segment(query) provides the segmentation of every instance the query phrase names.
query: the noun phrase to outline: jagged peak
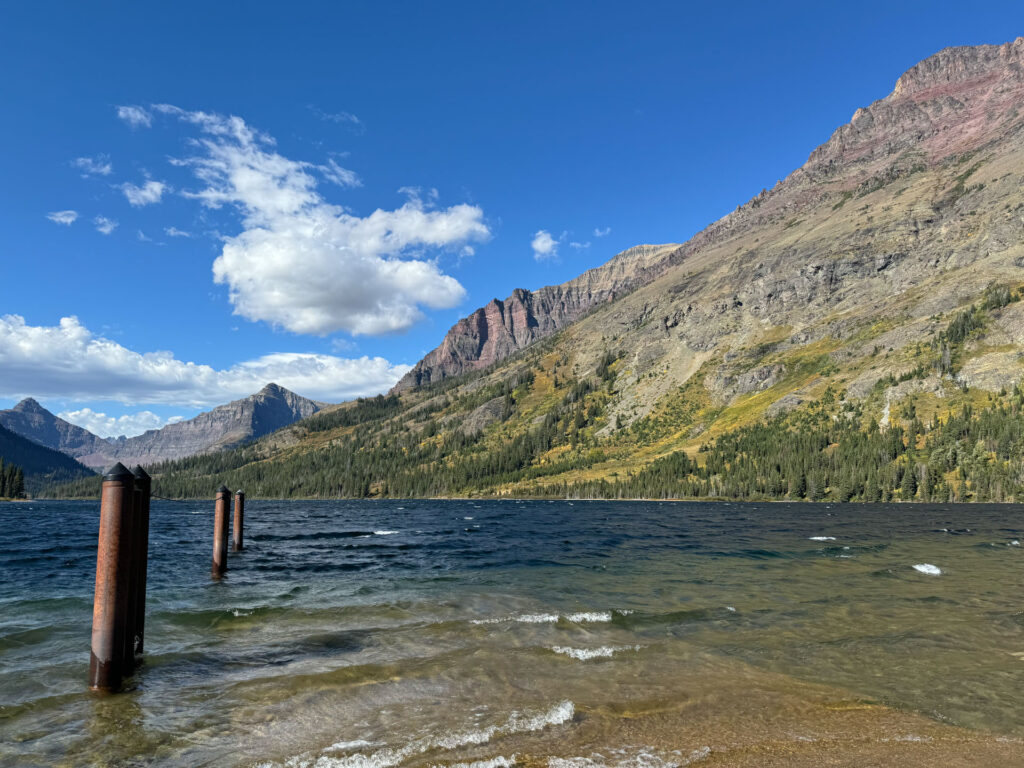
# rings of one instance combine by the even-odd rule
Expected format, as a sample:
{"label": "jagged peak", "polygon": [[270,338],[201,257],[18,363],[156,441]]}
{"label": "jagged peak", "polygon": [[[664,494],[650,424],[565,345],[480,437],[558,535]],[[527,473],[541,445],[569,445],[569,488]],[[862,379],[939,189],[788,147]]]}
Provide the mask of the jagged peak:
{"label": "jagged peak", "polygon": [[287,394],[294,394],[285,388],[273,382],[270,382],[263,387],[255,396],[279,396]]}
{"label": "jagged peak", "polygon": [[44,412],[49,412],[44,408],[32,397],[27,397],[20,401],[12,410],[19,412],[43,413]]}
{"label": "jagged peak", "polygon": [[906,98],[930,92],[936,87],[979,78],[1010,65],[1020,66],[1024,61],[1024,37],[1019,37],[1014,41],[996,45],[962,46],[946,48],[923,60],[909,69],[897,80],[892,93],[893,98]]}

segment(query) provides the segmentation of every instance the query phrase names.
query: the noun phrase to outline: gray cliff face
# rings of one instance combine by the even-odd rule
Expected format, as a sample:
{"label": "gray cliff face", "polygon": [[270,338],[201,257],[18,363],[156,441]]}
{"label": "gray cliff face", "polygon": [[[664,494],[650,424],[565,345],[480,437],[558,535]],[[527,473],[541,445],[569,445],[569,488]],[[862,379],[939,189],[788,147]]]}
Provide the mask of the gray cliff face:
{"label": "gray cliff face", "polygon": [[146,465],[224,449],[242,444],[312,415],[322,409],[326,404],[304,398],[275,384],[269,384],[257,394],[219,406],[190,420],[167,425],[159,430],[151,430],[139,436],[109,441],[108,454],[103,456],[87,456],[82,458],[82,462],[96,467],[116,460],[129,465],[139,464]]}
{"label": "gray cliff face", "polygon": [[569,282],[532,291],[517,288],[505,301],[494,300],[461,320],[448,331],[441,345],[426,356],[398,382],[393,391],[398,392],[489,366],[579,320],[596,306],[615,300],[654,280],[682,258],[677,244],[640,245],[619,254],[602,266],[588,271]]}
{"label": "gray cliff face", "polygon": [[100,470],[118,461],[130,466],[137,464],[147,465],[236,446],[262,436],[314,414],[327,404],[304,398],[275,384],[269,384],[257,394],[219,406],[190,420],[177,423],[130,438],[105,439],[59,418],[30,398],[23,401],[12,409],[0,411],[0,425],[23,437],[77,459],[90,468]]}
{"label": "gray cliff face", "polygon": [[59,418],[44,408],[32,398],[26,398],[10,409],[0,411],[0,425],[21,436],[41,445],[61,452],[74,458],[78,458],[103,450],[108,446],[107,441],[85,429]]}

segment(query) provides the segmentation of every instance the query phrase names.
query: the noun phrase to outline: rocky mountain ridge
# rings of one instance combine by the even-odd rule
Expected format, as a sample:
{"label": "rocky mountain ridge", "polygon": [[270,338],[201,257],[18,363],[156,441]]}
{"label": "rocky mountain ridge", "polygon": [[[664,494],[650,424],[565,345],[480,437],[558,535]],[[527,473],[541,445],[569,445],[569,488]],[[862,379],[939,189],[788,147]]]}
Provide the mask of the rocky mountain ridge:
{"label": "rocky mountain ridge", "polygon": [[[547,305],[526,292],[483,308],[459,323],[388,397],[347,404],[232,454],[207,476],[167,477],[168,489],[213,489],[225,478],[253,493],[337,496],[604,494],[666,460],[664,476],[643,488],[681,489],[662,480],[689,474],[704,494],[717,495],[725,486],[756,488],[765,474],[777,474],[768,495],[787,494],[791,479],[798,498],[852,498],[822,485],[831,454],[828,424],[855,424],[847,438],[905,429],[899,455],[873,465],[872,489],[891,494],[908,477],[927,480],[928,497],[1005,500],[1005,488],[1024,499],[1024,448],[1016,434],[957,443],[956,430],[939,428],[989,408],[986,430],[1024,409],[1024,160],[1024,39],[1003,45],[946,49],[906,72],[889,95],[859,110],[796,170],[678,246],[653,255],[644,275],[626,257],[617,261],[624,286],[607,293],[580,288],[578,304],[563,305],[556,286]],[[756,437],[766,418],[794,420],[773,425],[773,440],[783,440],[805,420],[816,420],[822,445],[798,477],[784,476],[782,467],[752,467],[742,480],[708,466],[710,447],[729,442],[741,428]],[[921,449],[932,424],[942,456]],[[916,480],[895,494],[900,500],[913,497]]]}
{"label": "rocky mountain ridge", "polygon": [[496,299],[456,323],[447,333],[441,345],[426,355],[391,390],[397,392],[452,377],[468,371],[481,369],[500,361],[578,320],[598,305],[615,300],[656,278],[678,260],[678,244],[635,246],[615,256],[607,263],[563,284],[544,287],[535,291],[516,289],[503,301]]}
{"label": "rocky mountain ridge", "polygon": [[328,404],[304,398],[272,382],[255,394],[214,408],[191,419],[171,424],[136,436],[105,439],[55,416],[31,398],[27,398],[11,409],[0,411],[0,424],[23,437],[72,457],[92,469],[101,470],[118,461],[130,466],[137,464],[150,465],[164,461],[233,447],[270,433],[320,411]]}
{"label": "rocky mountain ridge", "polygon": [[15,433],[46,447],[77,459],[106,449],[107,441],[85,429],[61,419],[43,407],[34,398],[26,398],[10,409],[0,410],[0,424]]}

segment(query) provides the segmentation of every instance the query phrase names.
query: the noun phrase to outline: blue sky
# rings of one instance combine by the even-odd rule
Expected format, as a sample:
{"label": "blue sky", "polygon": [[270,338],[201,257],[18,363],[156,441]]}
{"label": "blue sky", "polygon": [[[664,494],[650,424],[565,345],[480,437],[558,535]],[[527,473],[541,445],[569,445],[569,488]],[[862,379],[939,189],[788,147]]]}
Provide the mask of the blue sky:
{"label": "blue sky", "polygon": [[272,379],[307,396],[337,401],[386,389],[464,314],[511,289],[562,282],[637,243],[681,242],[794,169],[859,107],[886,95],[902,71],[945,46],[1006,42],[1024,33],[1024,5],[1009,3],[685,3],[36,3],[6,3],[0,13],[0,97],[5,108],[0,140],[0,408],[30,394],[56,412],[103,434],[134,433],[250,393]]}

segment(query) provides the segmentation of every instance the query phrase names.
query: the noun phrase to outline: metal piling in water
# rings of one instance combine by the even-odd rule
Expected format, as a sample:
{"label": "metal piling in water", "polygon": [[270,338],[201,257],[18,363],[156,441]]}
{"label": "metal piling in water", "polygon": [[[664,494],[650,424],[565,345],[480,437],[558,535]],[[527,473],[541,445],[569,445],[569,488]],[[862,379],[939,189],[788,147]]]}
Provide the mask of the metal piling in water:
{"label": "metal piling in water", "polygon": [[135,563],[133,574],[135,589],[135,621],[132,635],[134,656],[141,655],[144,649],[144,639],[148,561],[151,486],[153,481],[141,466],[137,465],[133,471],[136,492]]}
{"label": "metal piling in water", "polygon": [[111,691],[117,690],[128,671],[125,667],[127,629],[132,543],[130,537],[134,500],[135,476],[120,463],[116,463],[103,477],[90,658],[89,684],[92,689]]}
{"label": "metal piling in water", "polygon": [[212,578],[220,578],[227,570],[227,548],[229,529],[229,499],[232,493],[225,485],[221,485],[216,494],[215,504],[213,553],[211,574]]}
{"label": "metal piling in water", "polygon": [[243,550],[244,505],[245,499],[244,491],[238,489],[235,493],[233,528],[233,551],[238,552]]}

